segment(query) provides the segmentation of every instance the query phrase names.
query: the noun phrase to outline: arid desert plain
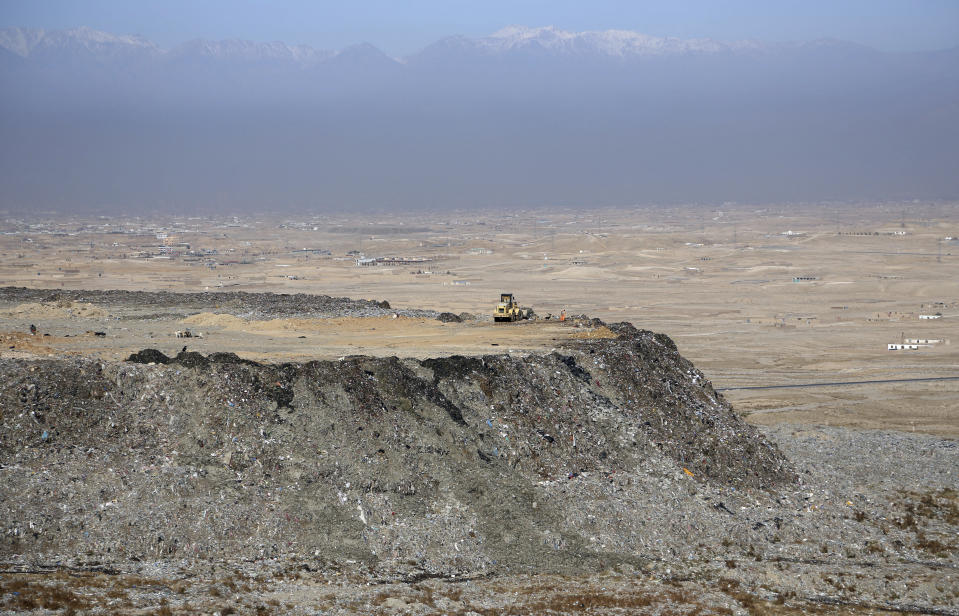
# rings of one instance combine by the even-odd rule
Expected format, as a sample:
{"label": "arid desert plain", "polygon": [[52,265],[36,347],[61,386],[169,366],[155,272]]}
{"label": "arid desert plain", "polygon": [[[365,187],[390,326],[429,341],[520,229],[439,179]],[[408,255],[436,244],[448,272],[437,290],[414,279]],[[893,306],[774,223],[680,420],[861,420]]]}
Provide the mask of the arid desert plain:
{"label": "arid desert plain", "polygon": [[[112,217],[5,216],[0,223],[0,359],[24,374],[2,405],[5,531],[2,611],[121,613],[678,613],[959,613],[959,456],[959,206],[950,203],[704,206],[452,213],[132,218]],[[122,557],[89,539],[90,557],[71,560],[66,518],[47,517],[44,525],[59,524],[56,540],[23,539],[34,527],[28,496],[19,503],[13,485],[29,493],[29,477],[57,469],[39,463],[53,425],[27,409],[29,371],[60,359],[94,360],[122,371],[127,357],[148,348],[165,355],[231,353],[262,366],[391,359],[416,372],[435,358],[457,357],[527,362],[623,336],[620,322],[665,335],[745,421],[782,451],[802,485],[759,471],[752,480],[746,458],[739,490],[696,483],[699,470],[679,463],[643,477],[686,504],[708,501],[709,517],[663,521],[691,546],[641,532],[623,533],[609,568],[593,561],[577,574],[575,561],[528,556],[498,566],[491,546],[485,560],[464,555],[475,532],[449,539],[449,557],[407,546],[417,558],[386,557],[368,529],[360,540],[380,561],[338,545],[324,561],[318,549],[243,550],[239,565],[217,550],[130,552]],[[329,529],[372,528],[374,481],[364,497],[349,492],[340,493],[348,509]],[[491,313],[501,293],[512,293],[537,319],[494,324]],[[105,515],[123,508],[122,486],[112,484],[102,502],[84,505]],[[313,309],[309,295],[369,300],[333,310]],[[494,455],[522,468],[504,449],[514,435],[504,426]],[[235,469],[240,437],[234,436],[225,466]],[[744,527],[721,541],[725,516]],[[197,445],[216,457],[214,430]],[[605,531],[584,529],[584,541],[603,541]],[[780,507],[797,515],[793,531],[781,519]],[[591,472],[563,467],[563,482]],[[289,294],[276,306],[256,294]],[[25,425],[38,433],[26,439],[13,432]],[[599,504],[582,515],[605,519]],[[496,417],[476,419],[496,433]],[[482,508],[461,512],[463,519],[486,514]],[[645,515],[637,498],[627,515]],[[666,451],[659,433],[649,442]],[[607,387],[594,372],[595,388]]]}

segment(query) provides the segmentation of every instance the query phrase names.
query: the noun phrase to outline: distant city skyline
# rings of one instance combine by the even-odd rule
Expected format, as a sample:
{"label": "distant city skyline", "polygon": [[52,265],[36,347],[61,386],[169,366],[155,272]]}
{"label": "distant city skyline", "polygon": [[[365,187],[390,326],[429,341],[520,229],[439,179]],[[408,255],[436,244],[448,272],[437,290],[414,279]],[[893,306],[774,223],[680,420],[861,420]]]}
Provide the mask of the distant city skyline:
{"label": "distant city skyline", "polygon": [[451,35],[484,36],[508,25],[552,26],[569,31],[625,29],[655,36],[733,40],[793,41],[832,38],[854,42],[887,51],[913,51],[943,49],[959,46],[959,3],[952,0],[877,0],[760,2],[755,0],[735,0],[719,3],[706,0],[638,2],[599,0],[590,3],[559,0],[465,2],[453,0],[426,0],[398,3],[385,0],[346,3],[288,0],[283,2],[211,0],[201,1],[177,0],[128,2],[117,0],[91,0],[80,3],[72,0],[1,0],[0,5],[0,27],[59,29],[86,26],[119,34],[138,34],[167,48],[197,38],[220,40],[233,38],[303,44],[322,49],[338,49],[365,41],[396,57],[411,54],[440,39]]}

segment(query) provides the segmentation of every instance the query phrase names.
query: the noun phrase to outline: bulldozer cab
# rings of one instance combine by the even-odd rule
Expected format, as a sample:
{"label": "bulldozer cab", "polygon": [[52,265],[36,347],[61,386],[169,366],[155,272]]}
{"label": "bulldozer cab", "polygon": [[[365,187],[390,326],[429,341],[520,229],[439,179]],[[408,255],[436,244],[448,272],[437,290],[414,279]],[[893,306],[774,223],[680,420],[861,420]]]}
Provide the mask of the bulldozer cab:
{"label": "bulldozer cab", "polygon": [[501,293],[500,303],[511,304],[513,303],[513,294],[511,293],[503,293],[502,295]]}

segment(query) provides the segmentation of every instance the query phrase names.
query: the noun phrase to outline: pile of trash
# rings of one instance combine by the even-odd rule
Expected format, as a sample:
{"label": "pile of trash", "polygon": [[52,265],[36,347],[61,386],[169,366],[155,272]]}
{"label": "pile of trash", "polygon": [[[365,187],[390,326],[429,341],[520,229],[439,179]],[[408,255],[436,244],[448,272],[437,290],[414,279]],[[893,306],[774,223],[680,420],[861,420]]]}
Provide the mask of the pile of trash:
{"label": "pile of trash", "polygon": [[452,357],[423,360],[357,356],[298,364],[260,364],[229,353],[167,355],[148,349],[112,364],[88,359],[2,360],[0,476],[6,488],[0,511],[0,555],[89,555],[97,560],[309,557],[326,562],[358,561],[381,567],[450,572],[524,568],[561,570],[664,557],[688,546],[687,529],[695,523],[708,535],[726,534],[726,513],[697,501],[698,492],[770,495],[775,488],[796,483],[796,477],[778,449],[740,419],[667,337],[622,324],[609,326],[619,337],[577,341],[548,355]]}
{"label": "pile of trash", "polygon": [[19,287],[0,287],[0,303],[20,304],[30,302],[47,304],[90,303],[99,305],[166,308],[175,307],[198,311],[205,311],[241,315],[249,319],[284,318],[288,317],[315,318],[346,316],[388,316],[397,312],[403,316],[434,317],[439,313],[428,310],[393,310],[387,301],[361,300],[323,295],[258,293],[227,291],[184,293],[165,291],[89,290],[50,290]]}

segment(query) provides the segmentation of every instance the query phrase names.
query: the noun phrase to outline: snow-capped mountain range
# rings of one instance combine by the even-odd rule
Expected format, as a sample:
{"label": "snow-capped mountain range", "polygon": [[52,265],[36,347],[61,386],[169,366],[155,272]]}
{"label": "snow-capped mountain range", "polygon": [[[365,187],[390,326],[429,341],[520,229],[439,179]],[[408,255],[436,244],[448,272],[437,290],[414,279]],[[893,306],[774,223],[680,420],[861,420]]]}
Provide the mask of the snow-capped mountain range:
{"label": "snow-capped mountain range", "polygon": [[[0,30],[0,47],[24,59],[47,57],[66,53],[110,58],[125,54],[156,59],[193,56],[235,61],[256,62],[287,62],[306,67],[323,62],[348,51],[319,50],[307,45],[291,45],[280,42],[258,42],[236,39],[214,41],[199,39],[190,41],[167,50],[140,36],[112,34],[85,27],[47,31],[38,29],[10,28]],[[620,58],[750,51],[782,47],[753,40],[726,42],[708,38],[683,39],[670,37],[657,37],[626,30],[570,32],[550,26],[540,27],[508,26],[486,37],[474,38],[459,36],[448,37],[407,58],[393,58],[398,63],[414,62],[419,55],[444,48],[485,55],[494,55],[530,51],[565,56],[602,56]]]}

